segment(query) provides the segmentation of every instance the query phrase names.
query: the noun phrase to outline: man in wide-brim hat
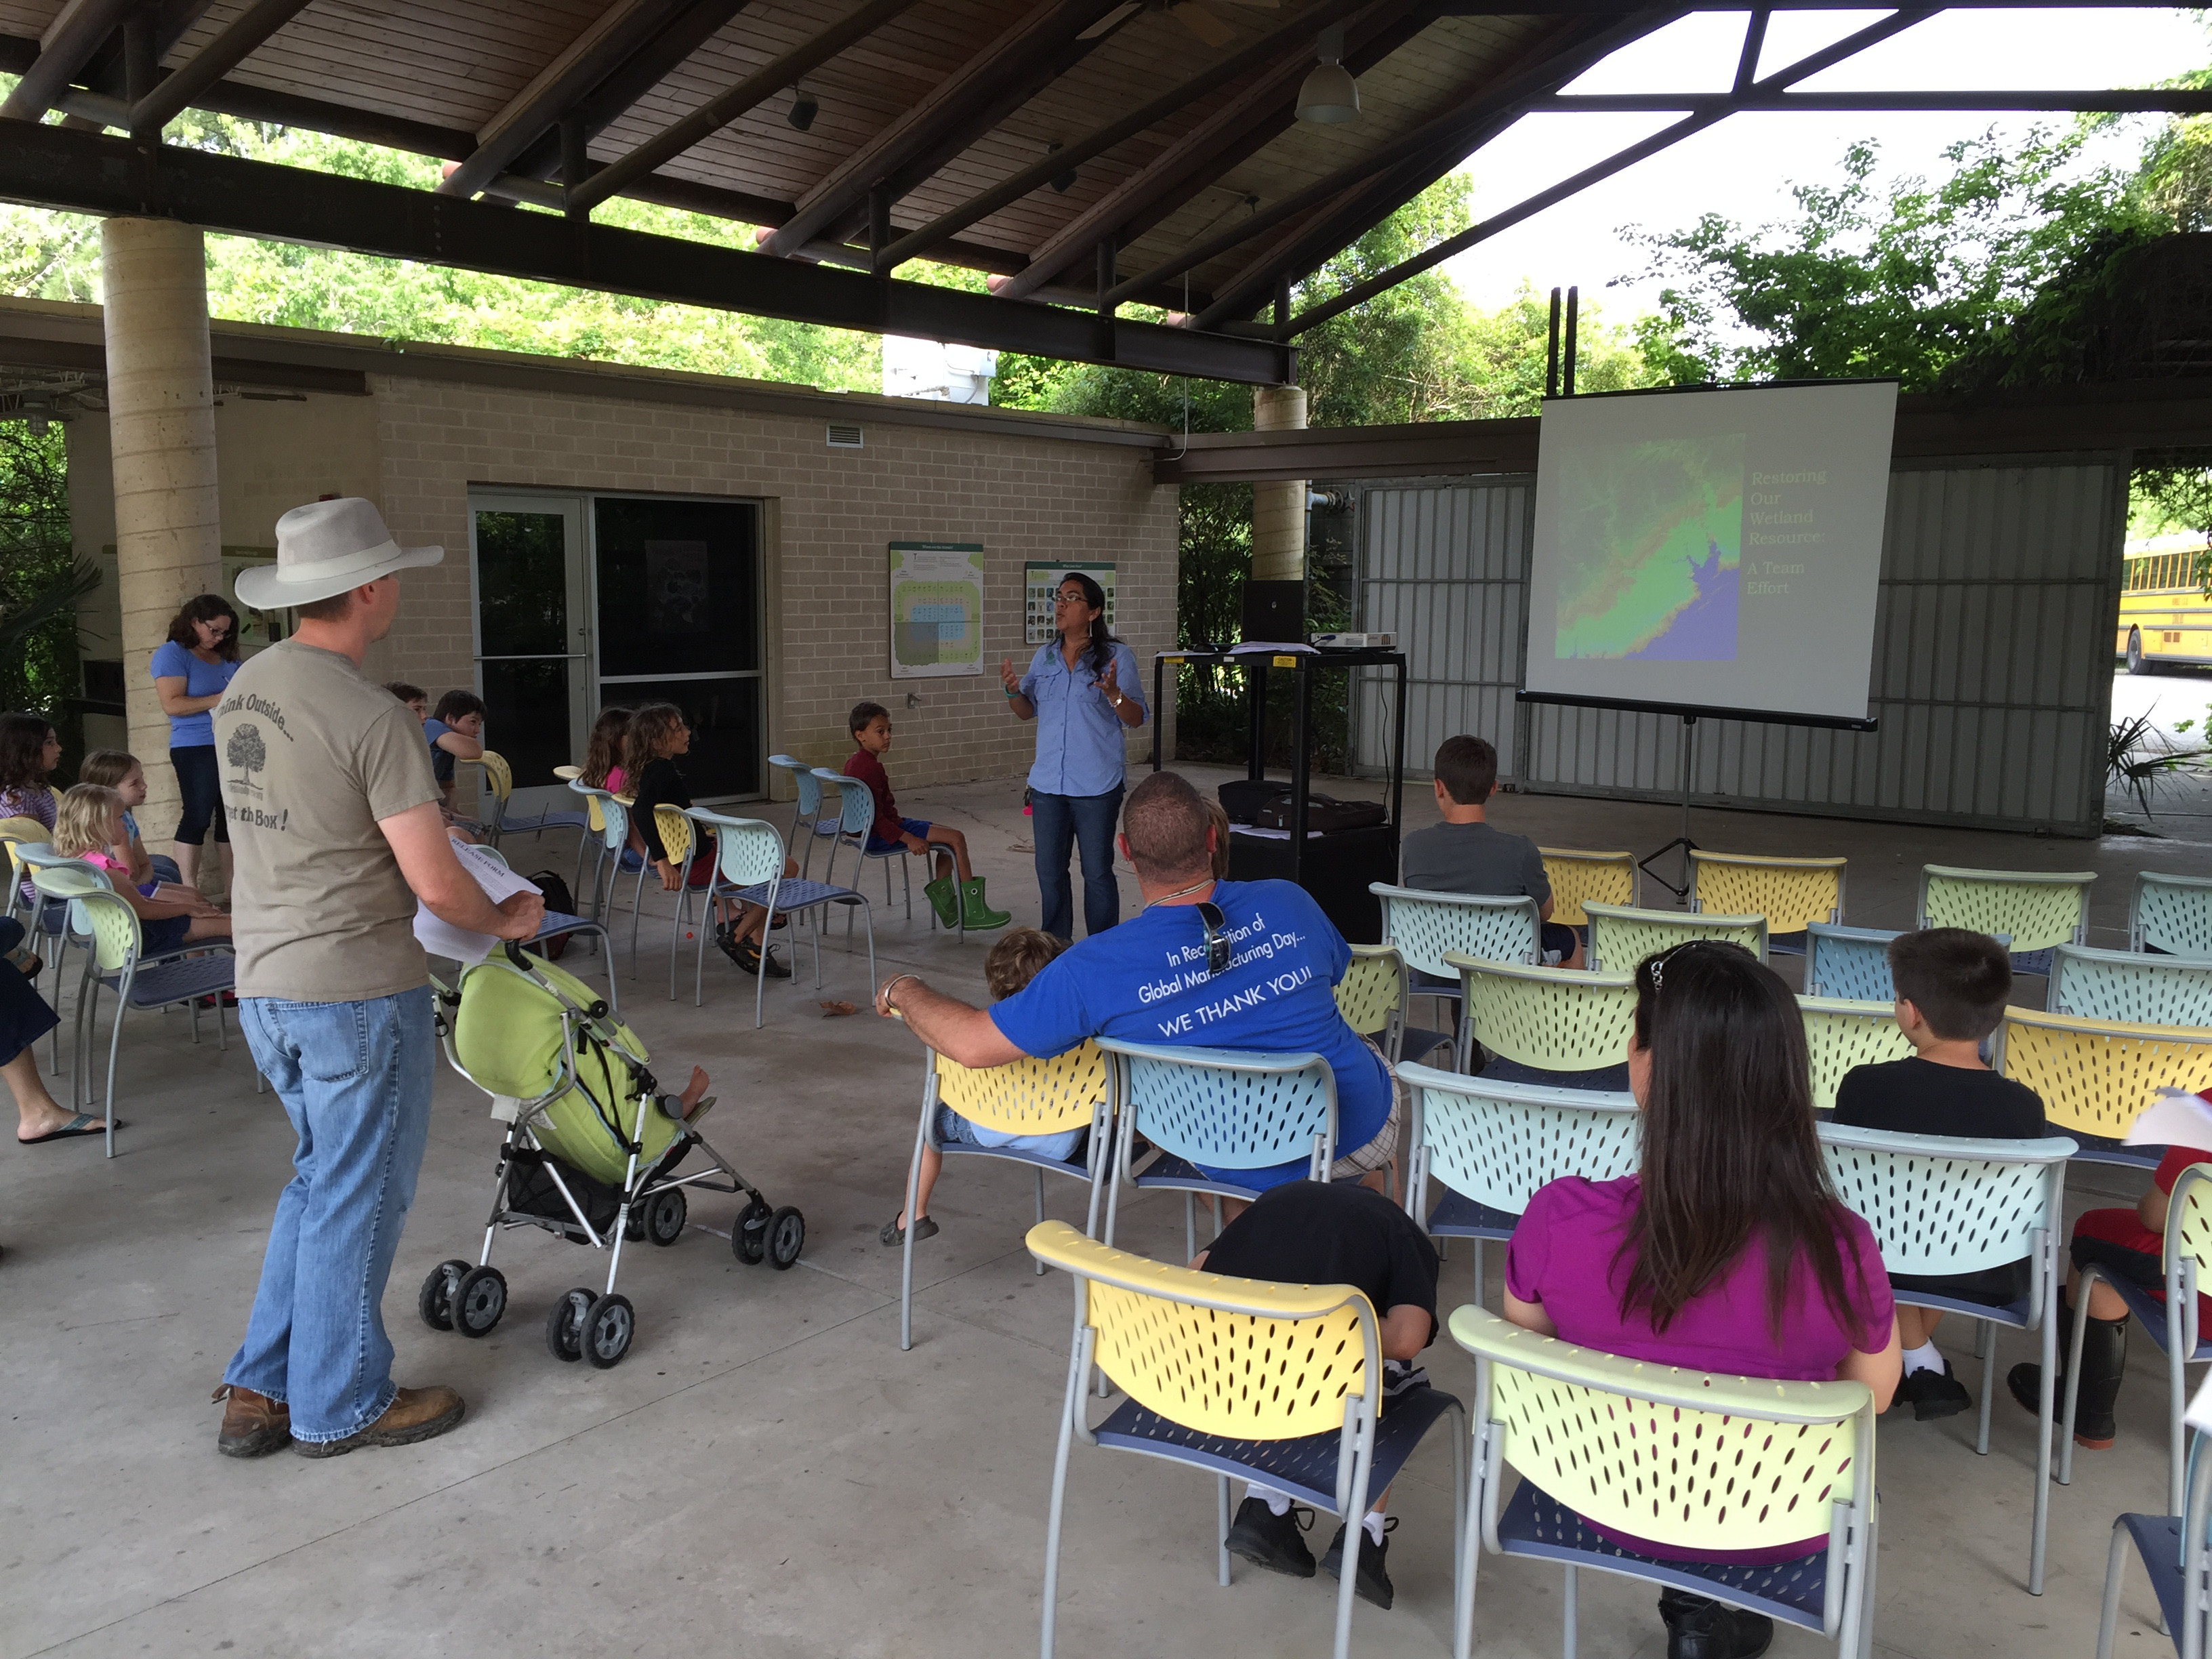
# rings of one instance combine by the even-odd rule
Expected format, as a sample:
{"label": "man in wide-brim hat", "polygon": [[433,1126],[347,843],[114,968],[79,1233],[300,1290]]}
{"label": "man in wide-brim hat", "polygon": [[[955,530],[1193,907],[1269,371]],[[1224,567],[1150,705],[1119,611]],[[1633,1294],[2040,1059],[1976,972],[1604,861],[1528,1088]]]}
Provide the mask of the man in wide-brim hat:
{"label": "man in wide-brim hat", "polygon": [[466,1409],[454,1389],[397,1388],[380,1307],[426,1144],[435,1051],[426,959],[412,930],[418,902],[457,928],[508,939],[531,939],[543,921],[543,900],[526,893],[495,906],[459,862],[443,825],[428,747],[411,711],[361,672],[368,647],[390,631],[399,599],[398,571],[438,562],[442,549],[398,547],[369,501],[346,497],[296,507],[277,521],[277,562],[238,577],[239,601],[258,610],[296,609],[297,632],[245,664],[213,712],[223,800],[234,854],[234,928],[240,1020],[259,1070],[275,1086],[299,1136],[293,1178],[280,1195],[246,1334],[216,1395],[227,1402],[217,1449],[232,1456],[258,1456],[289,1446],[311,1457],[422,1440],[453,1428]]}

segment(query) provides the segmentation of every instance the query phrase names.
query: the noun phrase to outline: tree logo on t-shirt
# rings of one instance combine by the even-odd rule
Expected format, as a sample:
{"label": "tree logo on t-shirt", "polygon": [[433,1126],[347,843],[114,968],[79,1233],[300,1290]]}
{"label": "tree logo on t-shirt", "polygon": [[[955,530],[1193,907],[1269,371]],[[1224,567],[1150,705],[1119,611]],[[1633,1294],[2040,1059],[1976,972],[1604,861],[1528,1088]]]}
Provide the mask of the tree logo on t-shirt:
{"label": "tree logo on t-shirt", "polygon": [[252,781],[252,775],[265,767],[268,757],[267,746],[258,727],[252,723],[245,723],[234,729],[228,743],[226,756],[229,763],[239,770],[235,781],[240,788],[257,794],[262,793],[260,787]]}

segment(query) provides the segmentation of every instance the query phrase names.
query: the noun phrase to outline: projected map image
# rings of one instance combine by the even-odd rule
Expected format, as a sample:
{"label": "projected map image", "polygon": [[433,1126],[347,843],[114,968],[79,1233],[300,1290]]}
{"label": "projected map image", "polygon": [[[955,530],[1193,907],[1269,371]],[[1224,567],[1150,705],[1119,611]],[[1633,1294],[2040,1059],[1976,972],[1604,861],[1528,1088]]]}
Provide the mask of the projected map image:
{"label": "projected map image", "polygon": [[1565,482],[1559,513],[1561,552],[1555,616],[1557,659],[1728,661],[1735,659],[1743,499],[1744,441],[1741,434],[1656,441],[1599,447]]}

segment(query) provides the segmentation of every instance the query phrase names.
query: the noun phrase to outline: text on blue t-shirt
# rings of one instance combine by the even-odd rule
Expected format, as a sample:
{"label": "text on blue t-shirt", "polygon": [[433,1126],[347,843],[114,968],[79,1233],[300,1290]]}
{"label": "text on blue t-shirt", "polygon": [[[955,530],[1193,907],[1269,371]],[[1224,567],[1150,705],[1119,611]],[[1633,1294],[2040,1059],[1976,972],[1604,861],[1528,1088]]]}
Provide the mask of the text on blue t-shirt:
{"label": "text on blue t-shirt", "polygon": [[[1221,910],[1234,947],[1230,966],[1219,975],[1206,974],[1204,923],[1194,906],[1158,906],[1073,946],[1041,971],[1028,987],[989,1011],[1000,1032],[1030,1057],[1052,1058],[1091,1036],[1173,1047],[1200,1047],[1270,1053],[1317,1053],[1331,1065],[1338,1091],[1338,1156],[1363,1146],[1385,1127],[1393,1092],[1382,1064],[1342,1018],[1332,993],[1351,963],[1349,946],[1309,895],[1287,880],[1216,884],[1211,899]],[[1309,1165],[1302,1160],[1255,1170],[1206,1170],[1238,1184],[1261,1188],[1304,1177]]]}

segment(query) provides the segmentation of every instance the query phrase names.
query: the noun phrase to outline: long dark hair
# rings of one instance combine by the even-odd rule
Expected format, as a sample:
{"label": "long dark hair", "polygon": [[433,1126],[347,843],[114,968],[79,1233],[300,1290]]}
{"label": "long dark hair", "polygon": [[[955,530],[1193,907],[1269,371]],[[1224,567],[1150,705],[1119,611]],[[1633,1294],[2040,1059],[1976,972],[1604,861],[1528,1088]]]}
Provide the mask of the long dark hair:
{"label": "long dark hair", "polygon": [[240,657],[240,622],[235,610],[219,593],[204,592],[187,600],[173,619],[167,630],[167,640],[191,650],[198,648],[199,642],[194,624],[225,618],[230,622],[229,630],[215,648],[217,656],[226,661],[237,662]]}
{"label": "long dark hair", "polygon": [[1698,940],[1645,959],[1637,969],[1636,1041],[1650,1054],[1650,1075],[1643,1123],[1640,1199],[1618,1256],[1632,1259],[1620,1310],[1644,1308],[1655,1333],[1663,1332],[1682,1308],[1724,1274],[1758,1236],[1766,1254],[1769,1332],[1778,1335],[1793,1267],[1802,1261],[1841,1324],[1856,1327],[1835,1231],[1839,1204],[1820,1150],[1814,1121],[1808,1056],[1801,1011],[1784,981],[1738,945]]}
{"label": "long dark hair", "polygon": [[580,780],[592,788],[605,788],[610,773],[623,763],[623,750],[630,719],[630,709],[618,706],[602,708],[591,730]]}
{"label": "long dark hair", "polygon": [[659,748],[669,734],[686,724],[683,712],[672,702],[649,702],[632,709],[624,741],[624,786],[635,791],[647,767],[660,757]]}
{"label": "long dark hair", "polygon": [[50,722],[36,714],[11,712],[0,715],[0,788],[46,786],[49,774],[42,763],[43,750],[53,729]]}
{"label": "long dark hair", "polygon": [[1088,574],[1071,570],[1061,578],[1060,587],[1072,582],[1081,587],[1085,605],[1098,613],[1091,619],[1087,657],[1091,672],[1102,674],[1111,659],[1115,640],[1107,625],[1105,616],[1105,595],[1100,584]]}

